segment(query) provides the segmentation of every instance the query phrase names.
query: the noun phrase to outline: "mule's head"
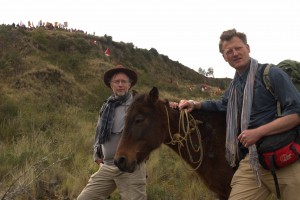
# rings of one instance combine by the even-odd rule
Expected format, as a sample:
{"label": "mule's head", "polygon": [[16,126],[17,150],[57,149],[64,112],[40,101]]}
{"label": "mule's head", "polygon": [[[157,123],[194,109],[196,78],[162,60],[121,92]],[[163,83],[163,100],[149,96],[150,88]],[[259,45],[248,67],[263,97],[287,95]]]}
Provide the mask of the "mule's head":
{"label": "mule's head", "polygon": [[165,138],[166,126],[167,122],[166,111],[165,112],[167,102],[159,99],[159,94],[158,89],[154,87],[149,93],[148,95],[144,94],[140,94],[135,97],[133,102],[129,108],[126,116],[125,125],[114,159],[115,164],[121,171],[132,172],[136,169],[137,164],[147,159],[151,152],[162,144]]}

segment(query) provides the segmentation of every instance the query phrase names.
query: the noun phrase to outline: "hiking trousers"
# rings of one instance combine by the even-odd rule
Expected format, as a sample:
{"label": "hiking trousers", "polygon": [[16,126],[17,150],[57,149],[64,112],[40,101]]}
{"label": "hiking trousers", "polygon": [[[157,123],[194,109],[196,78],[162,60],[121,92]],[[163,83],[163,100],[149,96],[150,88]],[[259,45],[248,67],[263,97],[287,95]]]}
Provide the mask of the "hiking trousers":
{"label": "hiking trousers", "polygon": [[[256,179],[254,173],[251,168],[249,162],[249,154],[240,162],[238,169],[235,173],[232,179],[231,184],[232,190],[230,195],[229,200],[265,200],[273,193],[276,197],[276,192],[274,180],[272,175],[270,171],[265,169],[261,167],[262,176],[261,177],[261,187],[258,187]],[[300,199],[299,195],[300,187],[300,162],[299,161],[280,169],[276,170],[276,173],[278,181],[281,196],[281,200],[291,200]]]}
{"label": "hiking trousers", "polygon": [[122,200],[147,200],[146,189],[146,167],[145,163],[141,163],[133,173],[129,173],[120,171],[117,167],[105,164],[101,164],[99,170],[91,176],[86,186],[77,198],[77,200],[103,200],[107,199],[112,192],[117,188],[118,188],[120,195]]}

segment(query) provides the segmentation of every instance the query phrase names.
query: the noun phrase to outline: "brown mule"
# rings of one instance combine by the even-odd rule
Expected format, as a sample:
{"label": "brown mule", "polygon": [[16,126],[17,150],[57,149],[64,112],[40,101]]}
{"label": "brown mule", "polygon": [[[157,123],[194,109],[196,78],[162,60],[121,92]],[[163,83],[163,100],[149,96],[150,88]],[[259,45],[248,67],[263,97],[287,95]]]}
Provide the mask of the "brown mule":
{"label": "brown mule", "polygon": [[[160,99],[158,89],[154,87],[150,92],[149,95],[143,94],[136,95],[134,101],[128,111],[122,137],[115,155],[115,163],[121,171],[132,172],[135,170],[137,164],[146,159],[154,149],[158,148],[163,143],[167,145],[182,157],[191,167],[195,169],[198,175],[201,176],[206,186],[211,190],[217,194],[220,200],[228,199],[231,189],[230,184],[234,171],[228,164],[225,158],[225,139],[226,135],[225,112],[210,112],[196,111],[192,113],[193,118],[202,122],[198,126],[199,134],[193,132],[189,134],[185,134],[185,128],[181,126],[180,131],[181,136],[175,135],[179,130],[180,111],[170,108],[168,101]],[[184,146],[179,144],[184,142]]]}

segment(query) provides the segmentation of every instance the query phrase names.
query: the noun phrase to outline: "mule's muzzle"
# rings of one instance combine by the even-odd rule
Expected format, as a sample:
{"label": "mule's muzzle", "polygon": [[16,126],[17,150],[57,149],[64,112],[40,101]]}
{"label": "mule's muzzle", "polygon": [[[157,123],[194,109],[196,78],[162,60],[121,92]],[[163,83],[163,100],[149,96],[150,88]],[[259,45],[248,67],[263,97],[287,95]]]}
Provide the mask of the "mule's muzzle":
{"label": "mule's muzzle", "polygon": [[114,164],[121,170],[119,171],[127,172],[131,173],[135,171],[137,164],[137,163],[138,162],[134,161],[130,163],[128,161],[125,156],[120,156],[119,158],[115,158],[114,160]]}

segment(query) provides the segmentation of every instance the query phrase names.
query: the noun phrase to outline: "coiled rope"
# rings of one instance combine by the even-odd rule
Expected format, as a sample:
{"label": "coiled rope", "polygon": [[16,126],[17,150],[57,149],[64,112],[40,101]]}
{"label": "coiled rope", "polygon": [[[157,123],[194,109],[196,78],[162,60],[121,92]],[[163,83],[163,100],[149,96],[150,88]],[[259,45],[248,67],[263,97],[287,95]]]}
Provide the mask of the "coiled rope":
{"label": "coiled rope", "polygon": [[[186,109],[181,110],[180,113],[178,128],[178,133],[172,134],[170,128],[170,122],[168,110],[166,106],[165,107],[167,116],[168,126],[169,133],[171,140],[168,144],[176,145],[177,144],[179,154],[182,159],[181,149],[182,150],[186,145],[186,148],[190,161],[192,164],[196,164],[196,167],[192,170],[196,170],[201,166],[203,159],[203,149],[201,135],[200,131],[197,124],[204,123],[200,121],[195,119],[190,113],[188,113]],[[199,159],[195,160],[194,160],[190,151],[190,145],[192,148],[193,152],[198,153],[199,153]],[[193,142],[191,135],[191,134],[195,132],[198,140],[194,141]],[[182,130],[182,135],[181,133]]]}

